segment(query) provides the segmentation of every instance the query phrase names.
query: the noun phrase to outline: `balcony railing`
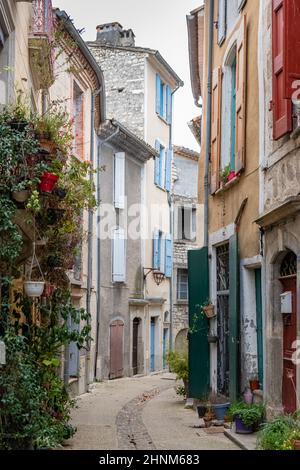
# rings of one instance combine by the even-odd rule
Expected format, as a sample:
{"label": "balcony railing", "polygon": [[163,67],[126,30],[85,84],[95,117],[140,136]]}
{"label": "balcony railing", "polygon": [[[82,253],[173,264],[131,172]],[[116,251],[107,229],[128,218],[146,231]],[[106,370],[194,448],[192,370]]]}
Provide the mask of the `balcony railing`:
{"label": "balcony railing", "polygon": [[52,0],[33,0],[32,7],[33,7],[32,20],[32,31],[33,35],[40,36],[47,36],[50,42],[53,40],[54,32],[54,23],[52,7]]}

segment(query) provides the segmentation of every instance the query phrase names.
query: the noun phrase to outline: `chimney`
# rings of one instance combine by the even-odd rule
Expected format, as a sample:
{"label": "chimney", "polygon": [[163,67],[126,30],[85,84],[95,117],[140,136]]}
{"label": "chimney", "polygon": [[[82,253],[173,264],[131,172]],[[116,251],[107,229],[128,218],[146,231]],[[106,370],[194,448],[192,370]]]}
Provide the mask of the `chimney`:
{"label": "chimney", "polygon": [[135,36],[132,29],[127,30],[123,30],[123,28],[121,24],[117,22],[112,22],[114,23],[109,23],[98,25],[96,29],[97,31],[97,36],[96,41],[103,45],[120,46],[135,46]]}
{"label": "chimney", "polygon": [[130,30],[124,30],[122,31],[121,40],[121,45],[124,46],[135,46],[135,36],[132,29],[128,29]]}

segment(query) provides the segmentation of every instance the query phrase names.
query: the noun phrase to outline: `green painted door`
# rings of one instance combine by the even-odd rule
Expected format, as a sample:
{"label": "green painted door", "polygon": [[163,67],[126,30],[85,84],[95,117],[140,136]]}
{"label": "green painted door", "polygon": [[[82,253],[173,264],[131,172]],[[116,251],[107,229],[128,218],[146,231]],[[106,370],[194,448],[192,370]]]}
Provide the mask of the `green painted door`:
{"label": "green painted door", "polygon": [[258,366],[258,373],[261,390],[263,388],[264,377],[263,372],[263,329],[262,306],[262,288],[261,273],[261,269],[256,269],[255,272],[256,297],[256,305],[257,327],[257,344]]}
{"label": "green painted door", "polygon": [[209,277],[208,254],[208,248],[205,247],[199,250],[193,250],[188,252],[188,269],[189,291],[189,323],[190,327],[189,336],[189,398],[201,398],[206,396],[209,392],[210,387],[209,372],[209,346],[207,336],[209,329],[208,320],[204,317],[200,315],[200,308],[209,297]]}

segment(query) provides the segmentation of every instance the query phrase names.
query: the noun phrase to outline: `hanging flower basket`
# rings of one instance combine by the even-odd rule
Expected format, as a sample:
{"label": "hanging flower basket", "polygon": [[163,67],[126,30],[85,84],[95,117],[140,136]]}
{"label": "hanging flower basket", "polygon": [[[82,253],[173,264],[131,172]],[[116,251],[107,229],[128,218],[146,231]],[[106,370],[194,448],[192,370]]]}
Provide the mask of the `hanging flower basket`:
{"label": "hanging flower basket", "polygon": [[51,140],[47,138],[43,137],[39,137],[39,139],[40,147],[44,150],[45,150],[51,154],[53,154],[52,155],[57,153],[57,145]]}
{"label": "hanging flower basket", "polygon": [[26,281],[24,284],[24,288],[25,292],[28,297],[39,297],[43,294],[45,283],[46,282],[34,281]]}
{"label": "hanging flower basket", "polygon": [[39,188],[41,192],[46,193],[52,193],[53,190],[58,180],[59,179],[57,175],[53,174],[54,173],[45,172],[42,177],[41,179],[41,183],[39,184]]}
{"label": "hanging flower basket", "polygon": [[[44,290],[45,283],[43,274],[38,260],[36,254],[36,244],[34,241],[33,246],[33,252],[29,273],[28,279],[24,283],[24,290],[27,296],[29,297],[36,298],[41,296]],[[42,281],[32,279],[32,273],[34,265],[35,261],[40,273]]]}
{"label": "hanging flower basket", "polygon": [[211,305],[202,306],[202,310],[208,319],[211,319],[215,317],[215,308],[213,304],[209,304]]}

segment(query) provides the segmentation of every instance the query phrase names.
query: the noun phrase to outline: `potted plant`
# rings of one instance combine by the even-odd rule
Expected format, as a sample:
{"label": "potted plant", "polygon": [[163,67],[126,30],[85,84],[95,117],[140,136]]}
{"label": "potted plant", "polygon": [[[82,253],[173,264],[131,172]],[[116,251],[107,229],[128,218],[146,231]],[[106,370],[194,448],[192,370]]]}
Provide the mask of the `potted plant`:
{"label": "potted plant", "polygon": [[232,181],[237,175],[236,176],[235,170],[231,170],[228,176],[228,181]]}
{"label": "potted plant", "polygon": [[296,415],[277,416],[271,421],[263,425],[258,438],[258,448],[262,450],[299,450],[300,428],[300,422]]}
{"label": "potted plant", "polygon": [[262,405],[254,404],[250,405],[243,402],[239,402],[232,404],[227,414],[232,417],[233,421],[235,422],[236,430],[236,434],[251,434],[255,432],[260,424],[262,423],[265,416],[265,407]]}
{"label": "potted plant", "polygon": [[215,415],[215,416],[218,421],[225,421],[225,417],[230,407],[230,403],[226,397],[221,396],[214,394],[212,394],[209,400],[210,404],[210,406]]}
{"label": "potted plant", "polygon": [[228,164],[220,171],[220,180],[223,185],[224,185],[228,182],[230,173],[231,173],[231,166],[232,165]]}
{"label": "potted plant", "polygon": [[215,308],[211,301],[209,300],[208,300],[201,306],[201,310],[204,315],[209,319],[213,318],[216,316],[215,313]]}
{"label": "potted plant", "polygon": [[30,195],[30,191],[28,187],[28,182],[25,180],[17,184],[13,187],[12,196],[15,201],[21,203],[25,203],[28,199]]}
{"label": "potted plant", "polygon": [[253,391],[258,390],[260,389],[260,385],[259,381],[257,377],[254,377],[250,379],[249,382],[251,392],[255,392]]}
{"label": "potted plant", "polygon": [[182,380],[184,385],[185,391],[185,396],[188,397],[188,377],[189,373],[188,364],[188,355],[184,353],[174,352],[176,351],[171,351],[167,353],[166,358],[167,363],[170,367],[170,371],[176,374],[176,380]]}

